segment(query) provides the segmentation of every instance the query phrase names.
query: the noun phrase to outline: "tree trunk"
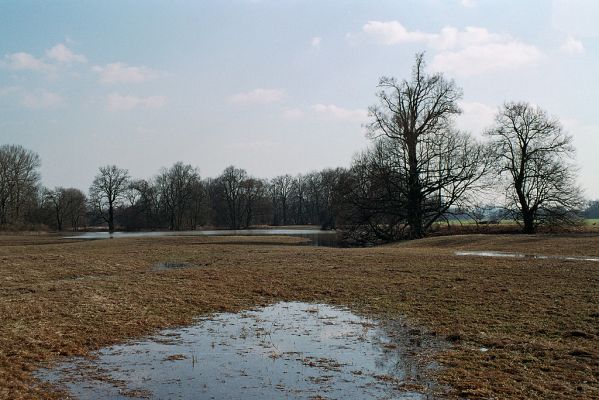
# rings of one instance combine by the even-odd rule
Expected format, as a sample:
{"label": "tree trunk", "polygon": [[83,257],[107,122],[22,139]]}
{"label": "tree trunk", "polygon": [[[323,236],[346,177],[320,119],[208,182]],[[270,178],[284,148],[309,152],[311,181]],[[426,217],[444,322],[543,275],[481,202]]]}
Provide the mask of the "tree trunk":
{"label": "tree trunk", "polygon": [[408,152],[409,174],[408,178],[407,211],[407,223],[409,227],[409,239],[416,239],[424,237],[426,232],[424,231],[422,209],[422,197],[418,167],[417,146],[417,138],[415,133],[411,132],[407,135],[406,141]]}
{"label": "tree trunk", "polygon": [[536,233],[536,229],[534,225],[534,214],[531,212],[525,212],[527,213],[523,213],[523,222],[524,224],[523,233],[530,234]]}
{"label": "tree trunk", "polygon": [[407,222],[409,226],[409,239],[416,239],[424,237],[425,233],[423,225],[421,203],[421,194],[418,186],[412,187],[411,184],[409,191],[408,197],[407,214]]}
{"label": "tree trunk", "polygon": [[114,231],[114,209],[112,204],[113,203],[109,204],[109,213],[108,217],[109,233],[113,233]]}
{"label": "tree trunk", "polygon": [[59,211],[56,211],[56,215],[57,229],[59,232],[63,230],[62,219],[61,219]]}
{"label": "tree trunk", "polygon": [[536,230],[534,225],[535,213],[534,208],[535,207],[531,208],[524,193],[523,188],[524,165],[522,163],[519,176],[515,183],[515,187],[519,202],[520,202],[521,211],[524,225],[523,233],[530,234],[535,233]]}

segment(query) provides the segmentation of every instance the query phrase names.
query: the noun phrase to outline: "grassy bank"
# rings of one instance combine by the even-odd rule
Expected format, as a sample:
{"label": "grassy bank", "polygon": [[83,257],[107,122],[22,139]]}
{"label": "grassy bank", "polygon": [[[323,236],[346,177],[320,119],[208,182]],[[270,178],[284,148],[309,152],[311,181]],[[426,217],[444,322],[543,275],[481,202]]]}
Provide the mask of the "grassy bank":
{"label": "grassy bank", "polygon": [[[64,356],[88,354],[92,350],[173,325],[189,324],[196,315],[218,311],[234,311],[279,300],[315,301],[346,305],[355,310],[386,318],[406,316],[414,325],[451,341],[452,347],[437,357],[446,368],[439,371],[437,379],[448,387],[450,397],[489,398],[599,398],[599,303],[599,262],[463,257],[454,255],[455,250],[503,250],[530,253],[599,256],[599,235],[480,235],[437,237],[415,242],[365,249],[336,249],[292,246],[300,239],[284,238],[181,237],[125,239],[69,243],[52,236],[0,236],[0,316],[0,398],[52,398],[61,395],[37,384],[30,374],[42,363],[59,360]],[[151,266],[162,261],[190,262],[198,268],[156,271]]]}

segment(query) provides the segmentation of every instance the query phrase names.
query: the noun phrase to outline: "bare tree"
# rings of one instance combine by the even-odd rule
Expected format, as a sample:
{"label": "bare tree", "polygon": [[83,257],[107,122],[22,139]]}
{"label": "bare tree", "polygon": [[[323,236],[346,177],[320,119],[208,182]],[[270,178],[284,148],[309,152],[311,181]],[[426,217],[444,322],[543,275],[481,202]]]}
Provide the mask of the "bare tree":
{"label": "bare tree", "polygon": [[78,230],[82,220],[85,216],[87,210],[86,207],[87,199],[85,195],[81,190],[74,188],[66,188],[63,195],[65,202],[64,211],[65,219],[69,222],[71,230],[76,231]]}
{"label": "bare tree", "polygon": [[20,221],[23,216],[23,207],[30,203],[30,200],[36,196],[38,191],[40,158],[37,154],[18,145],[2,145],[0,148],[0,225],[15,223]]}
{"label": "bare tree", "polygon": [[239,229],[244,219],[243,214],[245,210],[244,204],[243,191],[244,191],[243,184],[248,177],[247,172],[244,170],[230,166],[226,168],[218,179],[218,184],[223,193],[228,215],[229,226],[233,229]]}
{"label": "bare tree", "polygon": [[43,201],[47,207],[51,209],[56,224],[56,228],[59,232],[63,230],[64,211],[65,205],[64,192],[64,188],[57,187],[53,190],[49,189],[45,189],[43,193]]}
{"label": "bare tree", "polygon": [[157,179],[160,195],[167,212],[169,219],[169,229],[174,230],[182,230],[185,213],[191,210],[194,193],[194,187],[200,182],[200,178],[198,170],[190,165],[178,162],[168,169],[163,169]]}
{"label": "bare tree", "polygon": [[487,170],[487,153],[483,146],[467,135],[456,131],[453,126],[453,118],[461,112],[457,103],[462,95],[461,90],[451,81],[446,80],[442,74],[426,75],[423,54],[417,54],[411,79],[399,82],[394,78],[382,77],[379,82],[378,105],[370,107],[369,113],[373,120],[368,126],[370,135],[375,140],[382,137],[390,139],[397,156],[396,173],[400,174],[404,183],[400,188],[402,197],[405,201],[405,236],[409,238],[419,238],[424,236],[431,226],[436,221],[459,199],[476,185]]}
{"label": "bare tree", "polygon": [[515,220],[522,221],[524,233],[534,233],[540,224],[568,224],[576,222],[576,212],[582,208],[583,203],[580,189],[576,185],[575,169],[572,164],[574,153],[571,136],[565,133],[558,119],[549,117],[544,110],[524,102],[508,102],[499,110],[493,127],[486,132],[491,139],[494,157],[497,161],[496,167],[500,176],[504,178],[508,203],[508,209],[512,210]]}
{"label": "bare tree", "polygon": [[189,223],[191,230],[195,230],[201,223],[203,219],[205,211],[206,199],[206,192],[205,181],[200,180],[199,176],[192,184],[191,189],[191,195],[189,209]]}
{"label": "bare tree", "polygon": [[287,225],[288,221],[289,202],[289,198],[291,195],[294,179],[288,174],[273,178],[270,185],[271,196],[273,201],[273,225]]}
{"label": "bare tree", "polygon": [[260,179],[249,177],[242,182],[242,194],[244,206],[243,211],[244,227],[250,227],[255,218],[256,210],[259,202],[266,195],[266,185],[264,181]]}
{"label": "bare tree", "polygon": [[57,231],[62,231],[67,223],[73,231],[78,230],[81,218],[85,215],[86,209],[86,197],[79,189],[73,188],[66,189],[61,187],[57,187],[53,190],[45,189],[43,193],[43,200],[46,206],[51,209],[55,222]]}
{"label": "bare tree", "polygon": [[[151,181],[143,179],[131,181],[128,189],[131,191],[137,192],[135,207],[135,211],[139,212],[141,221],[135,226],[137,227],[156,228],[161,226],[160,219],[160,210],[161,212],[160,195],[158,185]],[[129,197],[133,196],[131,193]]]}
{"label": "bare tree", "polygon": [[341,223],[344,227],[343,234],[344,238],[350,242],[373,244],[379,242],[391,241],[400,237],[405,227],[405,222],[407,214],[405,196],[405,179],[401,172],[401,162],[393,142],[389,139],[382,138],[367,150],[356,156],[349,171],[342,178],[340,189],[344,205],[341,211]]}
{"label": "bare tree", "polygon": [[341,177],[345,174],[346,170],[342,168],[337,168],[333,169],[327,168],[320,172],[321,179],[320,180],[320,192],[321,206],[318,221],[322,229],[336,229],[336,220],[338,212],[338,208],[340,203],[339,192],[339,186]]}
{"label": "bare tree", "polygon": [[90,202],[95,211],[108,223],[110,233],[114,232],[114,212],[116,207],[122,201],[129,186],[129,175],[128,170],[119,168],[116,165],[99,167],[99,174],[95,177],[90,189]]}
{"label": "bare tree", "polygon": [[299,175],[293,179],[292,187],[291,200],[291,209],[293,217],[294,224],[302,225],[306,223],[307,219],[306,212],[306,180],[303,175]]}

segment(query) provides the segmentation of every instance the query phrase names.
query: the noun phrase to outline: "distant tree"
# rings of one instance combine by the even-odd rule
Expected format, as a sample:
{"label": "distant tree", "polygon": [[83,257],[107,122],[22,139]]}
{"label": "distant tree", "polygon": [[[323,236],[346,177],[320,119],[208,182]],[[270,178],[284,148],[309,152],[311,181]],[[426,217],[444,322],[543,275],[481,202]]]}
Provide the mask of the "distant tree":
{"label": "distant tree", "polygon": [[115,225],[114,220],[115,209],[123,200],[129,185],[130,178],[128,170],[119,168],[115,165],[99,167],[99,172],[96,176],[90,188],[90,203],[95,212],[109,225],[109,232],[114,232]]}
{"label": "distant tree", "polygon": [[324,206],[323,202],[322,185],[322,176],[320,172],[313,171],[304,176],[305,186],[306,206],[305,204],[306,221],[310,224],[316,225],[320,224],[320,220],[321,210]]}
{"label": "distant tree", "polygon": [[10,224],[20,222],[23,218],[25,208],[36,202],[36,198],[38,194],[39,175],[38,170],[41,164],[39,156],[37,154],[18,145],[2,145],[0,148],[0,225]]}
{"label": "distant tree", "polygon": [[337,229],[337,217],[341,200],[339,194],[339,186],[343,175],[345,174],[346,170],[342,168],[336,168],[334,169],[325,169],[320,172],[321,177],[320,182],[320,194],[321,204],[318,222],[322,229]]}
{"label": "distant tree", "polygon": [[84,220],[87,210],[86,205],[87,199],[84,193],[80,190],[76,188],[68,188],[64,190],[65,206],[64,211],[65,219],[70,223],[70,228],[74,231],[78,231],[82,220]]}
{"label": "distant tree", "polygon": [[79,189],[73,188],[66,189],[61,187],[57,187],[53,190],[45,189],[43,193],[43,199],[44,203],[52,212],[57,230],[62,231],[67,223],[75,232],[79,228],[80,220],[85,216],[86,208],[86,196]]}
{"label": "distant tree", "polygon": [[270,188],[273,205],[273,225],[288,225],[289,202],[292,191],[294,181],[291,175],[286,174],[273,178],[270,184]]}
{"label": "distant tree", "polygon": [[242,226],[243,216],[245,210],[244,187],[243,189],[244,182],[248,177],[247,172],[244,170],[229,165],[218,178],[218,185],[222,193],[226,208],[229,224],[228,224],[231,229],[238,229]]}
{"label": "distant tree", "polygon": [[131,194],[128,195],[129,198],[135,197],[135,202],[134,209],[130,216],[129,228],[155,228],[162,227],[160,196],[158,186],[154,181],[142,179],[131,181],[128,191],[137,193],[137,195]]}
{"label": "distant tree", "polygon": [[594,200],[589,202],[584,212],[585,217],[587,218],[594,219],[599,218],[599,200]]}
{"label": "distant tree", "polygon": [[485,133],[491,138],[497,172],[504,180],[508,207],[517,221],[522,221],[524,233],[534,233],[539,225],[548,224],[570,224],[577,222],[577,212],[582,208],[582,198],[580,189],[576,185],[576,173],[572,163],[574,152],[572,137],[564,132],[559,120],[548,116],[546,112],[540,108],[524,102],[508,102],[499,110],[493,127]]}
{"label": "distant tree", "polygon": [[201,224],[205,217],[206,211],[206,206],[207,192],[205,182],[199,179],[199,175],[198,178],[192,182],[191,189],[191,194],[188,215],[189,213],[189,223],[191,230],[195,230]]}
{"label": "distant tree", "polygon": [[307,188],[305,176],[300,174],[293,179],[291,193],[291,202],[290,207],[293,219],[293,223],[301,225],[306,224],[307,220],[307,216],[306,207],[307,199],[306,188]]}
{"label": "distant tree", "polygon": [[[257,219],[258,215],[257,211],[260,207],[261,201],[265,198],[267,190],[267,184],[262,180],[257,178],[249,177],[242,182],[242,195],[244,207],[242,215],[244,227],[250,227]],[[266,221],[258,221],[262,223]]]}
{"label": "distant tree", "polygon": [[417,54],[410,80],[398,81],[394,78],[382,77],[379,82],[378,104],[368,108],[372,121],[368,126],[370,135],[375,141],[380,138],[387,138],[393,147],[394,156],[398,159],[393,167],[403,183],[398,189],[402,200],[405,204],[405,217],[403,224],[402,236],[408,238],[419,238],[424,236],[435,221],[442,217],[449,208],[477,185],[488,170],[488,154],[484,147],[469,136],[454,129],[454,117],[460,113],[458,101],[462,96],[462,92],[453,81],[447,81],[441,73],[430,75],[425,72],[425,64],[423,54]]}
{"label": "distant tree", "polygon": [[157,179],[158,186],[161,198],[168,215],[170,230],[181,230],[183,227],[185,215],[191,211],[194,194],[198,184],[200,183],[200,178],[198,170],[190,165],[178,162],[168,169],[163,169]]}

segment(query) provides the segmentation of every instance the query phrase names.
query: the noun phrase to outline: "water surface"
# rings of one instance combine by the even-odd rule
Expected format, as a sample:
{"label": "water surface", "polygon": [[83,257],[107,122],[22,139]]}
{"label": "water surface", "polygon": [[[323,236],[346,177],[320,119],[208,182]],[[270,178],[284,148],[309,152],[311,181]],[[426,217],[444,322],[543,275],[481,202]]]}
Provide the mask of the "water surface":
{"label": "water surface", "polygon": [[581,256],[571,256],[549,255],[537,255],[531,254],[517,253],[494,251],[456,251],[454,255],[463,256],[493,257],[511,258],[534,259],[553,259],[573,261],[590,261],[599,262],[599,258],[595,257]]}
{"label": "water surface", "polygon": [[407,328],[399,328],[392,333],[377,321],[360,317],[346,310],[326,305],[292,302],[278,304],[238,314],[223,313],[199,320],[195,325],[179,329],[170,329],[145,340],[107,348],[97,352],[95,360],[75,359],[60,365],[56,369],[40,371],[37,377],[64,387],[79,399],[129,399],[133,398],[170,399],[262,399],[282,398],[303,399],[321,398],[334,399],[424,399],[428,396],[413,389],[420,386],[425,392],[429,384],[420,380],[421,368],[414,358],[415,346],[408,346],[410,333]]}
{"label": "water surface", "polygon": [[242,230],[208,230],[186,231],[155,231],[133,232],[115,232],[111,233],[105,232],[84,232],[64,237],[64,239],[72,239],[91,240],[117,238],[154,237],[177,236],[276,236],[288,236],[301,237],[309,239],[308,245],[318,246],[335,247],[339,245],[336,231],[332,230],[308,229],[244,229]]}

